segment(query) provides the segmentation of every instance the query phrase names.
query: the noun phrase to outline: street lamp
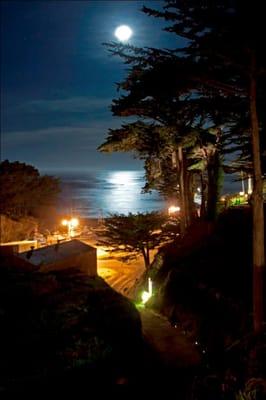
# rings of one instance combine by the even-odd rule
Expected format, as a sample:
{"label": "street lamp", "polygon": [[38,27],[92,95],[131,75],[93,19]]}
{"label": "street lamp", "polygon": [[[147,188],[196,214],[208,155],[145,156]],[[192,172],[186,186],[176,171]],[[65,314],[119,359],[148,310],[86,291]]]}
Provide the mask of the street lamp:
{"label": "street lamp", "polygon": [[180,207],[176,206],[170,206],[168,209],[168,214],[170,215],[175,214],[180,211]]}
{"label": "street lamp", "polygon": [[79,224],[79,220],[76,218],[71,218],[70,220],[66,219],[62,220],[62,224],[63,226],[67,226],[68,230],[68,238],[70,238],[74,236],[74,228],[76,228]]}

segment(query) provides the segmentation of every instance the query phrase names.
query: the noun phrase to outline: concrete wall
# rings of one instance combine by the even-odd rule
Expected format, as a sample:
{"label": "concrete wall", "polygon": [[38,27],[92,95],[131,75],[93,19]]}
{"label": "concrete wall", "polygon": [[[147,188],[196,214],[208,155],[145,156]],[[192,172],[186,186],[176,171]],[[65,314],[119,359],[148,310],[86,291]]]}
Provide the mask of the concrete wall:
{"label": "concrete wall", "polygon": [[92,249],[88,251],[72,257],[69,257],[61,261],[56,262],[39,267],[41,272],[46,272],[56,270],[61,270],[69,268],[76,268],[85,274],[89,276],[97,276],[97,258],[96,249]]}

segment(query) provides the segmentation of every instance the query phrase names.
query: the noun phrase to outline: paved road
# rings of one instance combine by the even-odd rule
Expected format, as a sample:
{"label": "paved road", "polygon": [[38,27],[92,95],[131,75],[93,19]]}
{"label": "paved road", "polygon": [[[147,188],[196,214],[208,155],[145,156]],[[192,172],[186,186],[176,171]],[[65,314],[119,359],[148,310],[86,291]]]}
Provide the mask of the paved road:
{"label": "paved road", "polygon": [[144,271],[144,265],[143,260],[141,256],[134,260],[127,263],[118,260],[117,256],[111,256],[99,246],[97,246],[97,238],[92,236],[80,238],[82,241],[97,248],[97,265],[98,275],[105,279],[108,284],[114,289],[127,297],[132,298],[133,294],[133,290],[132,289],[136,282],[142,275]]}
{"label": "paved road", "polygon": [[111,259],[97,258],[97,264],[98,274],[115,290],[130,298],[133,296],[132,288],[142,275],[144,271],[143,262],[141,258],[140,258],[127,264],[116,259]]}

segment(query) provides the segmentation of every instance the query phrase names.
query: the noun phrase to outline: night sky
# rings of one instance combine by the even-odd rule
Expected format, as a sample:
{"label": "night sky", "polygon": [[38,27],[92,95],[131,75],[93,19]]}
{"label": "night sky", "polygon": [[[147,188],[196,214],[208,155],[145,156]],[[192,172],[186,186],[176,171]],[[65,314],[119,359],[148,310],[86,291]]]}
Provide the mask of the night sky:
{"label": "night sky", "polygon": [[130,155],[118,153],[111,154],[102,154],[97,151],[97,146],[103,142],[109,128],[120,126],[125,120],[113,117],[108,109],[112,99],[117,96],[115,82],[119,82],[125,75],[125,66],[116,58],[109,56],[102,43],[117,40],[114,35],[115,28],[120,25],[129,25],[134,33],[129,43],[137,46],[170,47],[178,47],[178,39],[174,35],[162,31],[163,22],[147,16],[140,11],[142,5],[158,8],[163,4],[159,1],[48,1],[1,1],[2,30],[1,41],[1,58],[2,62],[1,75],[1,142],[1,159],[17,160],[31,164],[42,170],[104,169],[141,169],[141,163]]}

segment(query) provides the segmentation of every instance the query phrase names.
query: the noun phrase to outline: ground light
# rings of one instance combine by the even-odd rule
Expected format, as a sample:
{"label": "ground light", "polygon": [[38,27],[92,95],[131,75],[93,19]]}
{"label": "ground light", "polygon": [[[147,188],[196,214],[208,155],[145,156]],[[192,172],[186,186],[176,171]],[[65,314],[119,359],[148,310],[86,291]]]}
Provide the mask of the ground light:
{"label": "ground light", "polygon": [[144,304],[151,298],[152,294],[152,282],[150,278],[148,278],[148,291],[143,291],[141,297],[143,305]]}
{"label": "ground light", "polygon": [[141,296],[142,300],[143,305],[144,304],[149,300],[151,296],[149,292],[145,291],[143,291]]}

